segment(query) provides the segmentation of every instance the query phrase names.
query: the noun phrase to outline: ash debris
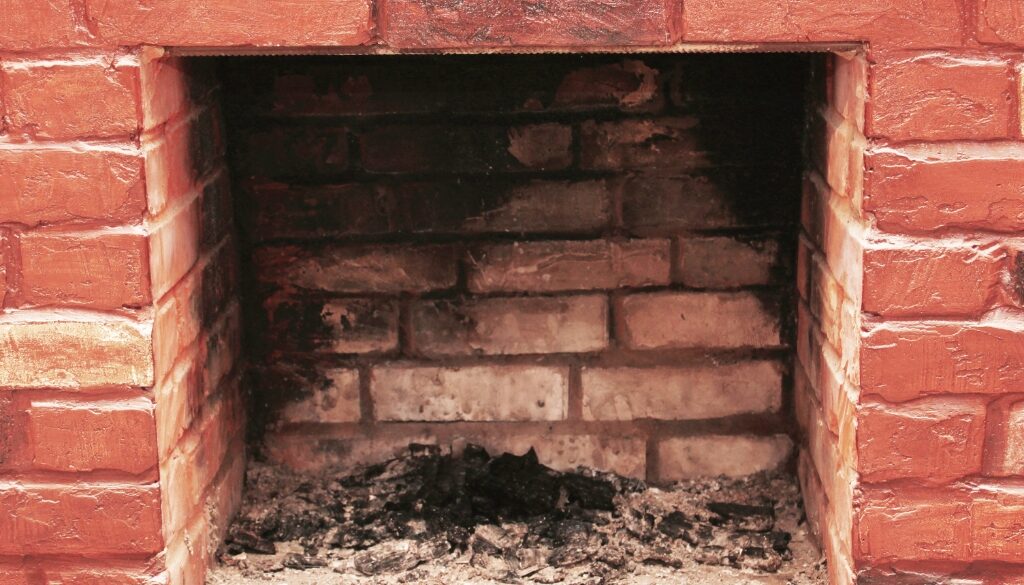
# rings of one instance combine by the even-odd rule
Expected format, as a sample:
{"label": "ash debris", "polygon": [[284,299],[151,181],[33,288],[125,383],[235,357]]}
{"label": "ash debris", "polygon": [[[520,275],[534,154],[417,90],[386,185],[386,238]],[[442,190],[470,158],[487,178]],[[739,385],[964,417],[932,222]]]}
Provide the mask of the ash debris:
{"label": "ash debris", "polygon": [[[258,463],[249,464],[246,501],[217,555],[227,572],[250,580],[273,579],[281,583],[305,583],[300,574],[320,575],[310,583],[432,583],[474,582],[598,584],[628,582],[653,568],[678,571],[696,566],[726,567],[746,573],[772,575],[792,562],[791,541],[799,511],[799,496],[790,479],[763,474],[740,480],[706,480],[682,483],[665,490],[650,487],[641,481],[585,469],[563,474],[540,464],[535,453],[493,456],[473,444],[455,453],[432,446],[411,445],[407,452],[391,460],[346,474],[298,475]],[[803,569],[808,580],[784,578],[767,583],[815,583],[821,567],[818,563]],[[214,577],[210,582],[228,584],[242,581]],[[280,580],[286,574],[299,575],[293,579]]]}

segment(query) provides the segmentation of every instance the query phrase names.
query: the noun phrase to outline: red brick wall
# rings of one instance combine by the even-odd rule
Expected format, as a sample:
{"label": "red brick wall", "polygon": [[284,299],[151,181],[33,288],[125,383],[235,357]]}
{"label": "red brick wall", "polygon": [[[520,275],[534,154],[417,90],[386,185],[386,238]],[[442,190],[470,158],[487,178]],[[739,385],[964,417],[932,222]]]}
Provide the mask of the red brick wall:
{"label": "red brick wall", "polygon": [[[256,410],[267,457],[298,467],[363,463],[389,456],[410,441],[468,439],[496,449],[522,450],[533,444],[543,459],[561,468],[584,464],[663,481],[703,474],[744,474],[785,464],[789,457],[788,420],[794,244],[798,209],[803,88],[806,57],[693,57],[681,58],[456,57],[226,62],[236,176],[247,179],[238,203],[250,246],[249,317]],[[751,75],[758,70],[774,70],[771,81]],[[745,96],[757,90],[769,99],[750,102]]]}
{"label": "red brick wall", "polygon": [[[154,270],[175,263],[151,258],[156,248],[164,259],[208,257],[206,245],[153,246],[146,213],[166,196],[165,189],[150,189],[150,164],[166,157],[140,147],[143,127],[154,136],[160,114],[187,107],[183,87],[147,95],[141,90],[140,46],[338,48],[351,51],[540,49],[593,51],[646,45],[861,42],[868,57],[859,72],[836,68],[830,110],[817,127],[835,146],[807,187],[821,195],[801,243],[803,307],[797,339],[802,361],[795,378],[821,406],[810,420],[803,475],[806,485],[830,484],[804,492],[810,513],[833,530],[832,563],[848,548],[850,568],[863,583],[941,582],[948,574],[987,584],[1012,582],[1022,575],[1019,486],[1022,475],[1019,298],[1022,145],[1020,96],[1024,29],[1017,0],[872,0],[856,3],[827,0],[688,0],[682,3],[573,0],[544,11],[511,0],[462,2],[460,11],[427,9],[423,1],[320,0],[316,2],[226,0],[0,0],[0,410],[0,583],[139,582],[163,570],[164,555],[127,551],[126,543],[161,552],[164,516],[157,517],[161,443],[154,440],[162,399],[153,408],[154,345],[173,347],[153,325],[155,305],[175,286]],[[68,436],[45,422],[54,409],[67,411],[74,437],[94,436],[110,449],[65,451],[51,447]],[[131,515],[129,520],[88,514],[98,497],[134,505],[104,507]],[[34,519],[93,532],[24,533]],[[962,457],[900,448],[930,439]],[[55,274],[23,252],[23,243],[54,258]],[[851,148],[855,128],[865,135],[865,161]],[[836,198],[856,183],[865,174],[863,197]],[[863,122],[850,106],[866,84]],[[200,226],[197,216],[176,214],[180,226]],[[184,181],[187,175],[163,178],[156,167],[153,184]],[[832,571],[838,584],[852,581],[851,573]],[[932,478],[919,461],[945,470]],[[168,562],[183,568],[181,546]],[[977,428],[984,422],[979,468]]]}

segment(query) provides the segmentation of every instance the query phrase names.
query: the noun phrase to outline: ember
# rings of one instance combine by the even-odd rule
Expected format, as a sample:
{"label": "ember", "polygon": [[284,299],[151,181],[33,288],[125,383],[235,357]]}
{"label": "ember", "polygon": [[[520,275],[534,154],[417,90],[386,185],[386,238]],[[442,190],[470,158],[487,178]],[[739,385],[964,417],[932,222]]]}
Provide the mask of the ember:
{"label": "ember", "polygon": [[412,445],[403,456],[350,473],[293,474],[253,462],[248,473],[247,499],[219,554],[223,565],[210,583],[229,585],[263,578],[289,584],[333,582],[353,583],[456,582],[590,583],[657,582],[657,577],[704,576],[712,583],[716,575],[734,582],[779,583],[819,583],[821,565],[799,522],[799,492],[785,476],[761,474],[738,480],[703,480],[681,483],[662,491],[640,481],[581,468],[571,473],[560,473],[540,464],[533,450],[521,456],[505,454],[494,458],[475,444],[443,451],[439,447]]}

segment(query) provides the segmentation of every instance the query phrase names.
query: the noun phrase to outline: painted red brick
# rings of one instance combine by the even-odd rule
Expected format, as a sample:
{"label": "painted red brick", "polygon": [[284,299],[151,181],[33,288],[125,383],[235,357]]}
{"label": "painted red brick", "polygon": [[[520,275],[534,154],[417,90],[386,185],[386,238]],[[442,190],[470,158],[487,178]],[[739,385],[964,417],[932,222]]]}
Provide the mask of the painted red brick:
{"label": "painted red brick", "polygon": [[996,464],[998,475],[1013,475],[1024,476],[1024,401],[1013,403],[1008,409],[1006,423],[1002,432],[1006,433],[1004,451],[1001,458]]}
{"label": "painted red brick", "polygon": [[11,248],[16,238],[11,234],[10,230],[0,229],[0,309],[2,309],[5,305],[10,283],[14,280],[16,268],[14,264],[15,256],[15,251]]}
{"label": "painted red brick", "polygon": [[972,497],[971,506],[972,533],[971,531],[972,557],[976,559],[1004,561],[1010,563],[1024,563],[1024,540],[1020,536],[1024,528],[1024,492],[1019,485],[982,484]]}
{"label": "painted red brick", "polygon": [[965,560],[971,558],[971,521],[969,503],[964,495],[953,490],[946,490],[909,487],[893,488],[866,488],[862,492],[862,500],[857,513],[859,525],[855,548],[856,556],[872,564],[900,560]]}
{"label": "painted red brick", "polygon": [[867,312],[887,317],[919,317],[980,316],[998,297],[1001,284],[1001,275],[1006,255],[1004,250],[992,246],[950,247],[925,240],[886,248],[868,247],[864,252],[864,276],[863,309]]}
{"label": "painted red brick", "polygon": [[370,40],[371,22],[371,6],[368,0],[325,0],[314,3],[297,3],[286,0],[266,0],[257,6],[246,0],[171,0],[153,4],[143,0],[86,0],[85,8],[94,29],[104,42],[123,45],[145,44],[187,46],[351,46],[364,44]]}
{"label": "painted red brick", "polygon": [[19,301],[24,304],[39,306],[68,306],[101,309],[116,309],[124,307],[140,307],[150,302],[149,262],[146,238],[141,234],[124,234],[114,233],[91,236],[53,235],[41,232],[24,234],[19,241],[22,259]]}
{"label": "painted red brick", "polygon": [[120,484],[35,485],[0,482],[0,554],[16,556],[60,552],[66,554],[112,555],[157,553],[162,549],[160,491],[156,485],[135,486]]}
{"label": "painted red brick", "polygon": [[79,22],[78,3],[74,0],[43,0],[28,2],[21,2],[17,0],[9,0],[0,5],[0,46],[9,50],[29,50],[43,48],[63,48],[76,46],[88,41],[89,36]]}
{"label": "painted red brick", "polygon": [[868,134],[873,137],[883,137],[894,141],[971,139],[978,140],[1005,138],[1009,136],[1011,115],[1012,95],[1015,89],[1012,69],[1007,61],[995,58],[963,57],[947,54],[900,54],[880,57],[872,69],[872,116]]}
{"label": "painted red brick", "polygon": [[1005,328],[995,324],[990,325],[937,323],[894,324],[868,329],[861,350],[861,390],[866,395],[876,394],[889,401],[903,401],[930,394],[995,394],[1019,392],[1024,382],[1024,331],[1014,328]]}
{"label": "painted red brick", "polygon": [[949,146],[925,147],[902,151],[881,151],[868,155],[867,165],[865,210],[874,214],[881,229],[889,231],[923,231],[947,228],[1017,231],[1024,230],[1024,199],[1020,195],[1024,188],[1024,156],[1015,148],[983,145],[974,150]]}
{"label": "painted red brick", "polygon": [[157,461],[156,433],[153,402],[146,397],[121,401],[109,400],[86,402],[67,402],[56,400],[38,400],[31,403],[28,414],[28,428],[33,450],[33,468],[67,472],[114,470],[137,474],[156,469]]}
{"label": "painted red brick", "polygon": [[67,388],[92,388],[116,385],[149,386],[153,383],[152,345],[147,326],[124,320],[74,320],[70,317],[57,322],[48,315],[37,320],[27,319],[17,322],[0,324],[0,386],[28,388],[52,387]]}
{"label": "painted red brick", "polygon": [[642,0],[635,2],[620,0],[574,0],[537,6],[521,0],[473,0],[455,5],[440,5],[424,0],[386,0],[379,7],[382,36],[388,45],[398,48],[439,48],[525,46],[574,47],[582,45],[655,45],[671,43],[677,36],[678,4],[663,0]]}
{"label": "painted red brick", "polygon": [[34,226],[40,223],[84,222],[109,224],[139,221],[145,209],[145,189],[142,177],[142,159],[136,154],[99,150],[80,151],[67,149],[37,150],[0,148],[0,192],[5,194],[0,200],[0,223],[12,222]]}
{"label": "painted red brick", "polygon": [[698,0],[685,3],[683,38],[688,41],[740,41],[763,42],[854,41],[870,39],[872,44],[911,47],[959,46],[961,40],[960,5],[954,0],[927,0],[912,3],[887,0],[870,0],[853,5],[839,0]]}
{"label": "painted red brick", "polygon": [[47,559],[22,561],[10,568],[0,568],[0,583],[6,585],[152,585],[162,570],[162,562],[156,559],[145,561],[119,561],[113,560],[91,561],[62,561]]}
{"label": "painted red brick", "polygon": [[978,39],[987,43],[1007,43],[1017,45],[1024,45],[1024,16],[1021,12],[1019,3],[1015,0],[978,0]]}
{"label": "painted red brick", "polygon": [[872,401],[862,401],[858,413],[857,444],[857,467],[863,482],[879,482],[905,478],[916,478],[927,482],[942,483],[981,472],[983,447],[985,442],[986,402],[980,398],[936,397],[895,405]]}
{"label": "painted red brick", "polygon": [[6,67],[6,103],[12,131],[25,133],[36,137],[63,140],[79,138],[128,137],[137,133],[140,126],[139,93],[139,70],[137,65],[124,59],[111,62],[87,61],[65,65],[41,66],[10,65]]}

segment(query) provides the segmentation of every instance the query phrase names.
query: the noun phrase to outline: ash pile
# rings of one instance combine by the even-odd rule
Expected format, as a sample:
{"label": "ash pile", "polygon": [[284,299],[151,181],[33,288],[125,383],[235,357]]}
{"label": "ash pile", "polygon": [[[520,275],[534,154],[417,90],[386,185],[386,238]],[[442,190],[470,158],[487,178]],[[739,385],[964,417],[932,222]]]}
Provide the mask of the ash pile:
{"label": "ash pile", "polygon": [[[712,479],[680,483],[668,489],[651,488],[641,481],[581,468],[574,472],[558,472],[540,464],[535,453],[493,456],[473,444],[454,452],[432,446],[412,445],[406,453],[392,460],[347,474],[299,475],[254,462],[248,471],[246,501],[218,554],[223,570],[208,582],[226,584],[271,580],[280,583],[557,583],[597,585],[602,583],[639,582],[639,575],[697,567],[725,567],[747,574],[775,574],[793,563],[792,534],[800,522],[799,495],[791,478],[763,474],[739,480]],[[810,567],[800,569],[814,583],[821,568],[816,554]],[[753,582],[796,583],[788,571],[785,579]]]}

